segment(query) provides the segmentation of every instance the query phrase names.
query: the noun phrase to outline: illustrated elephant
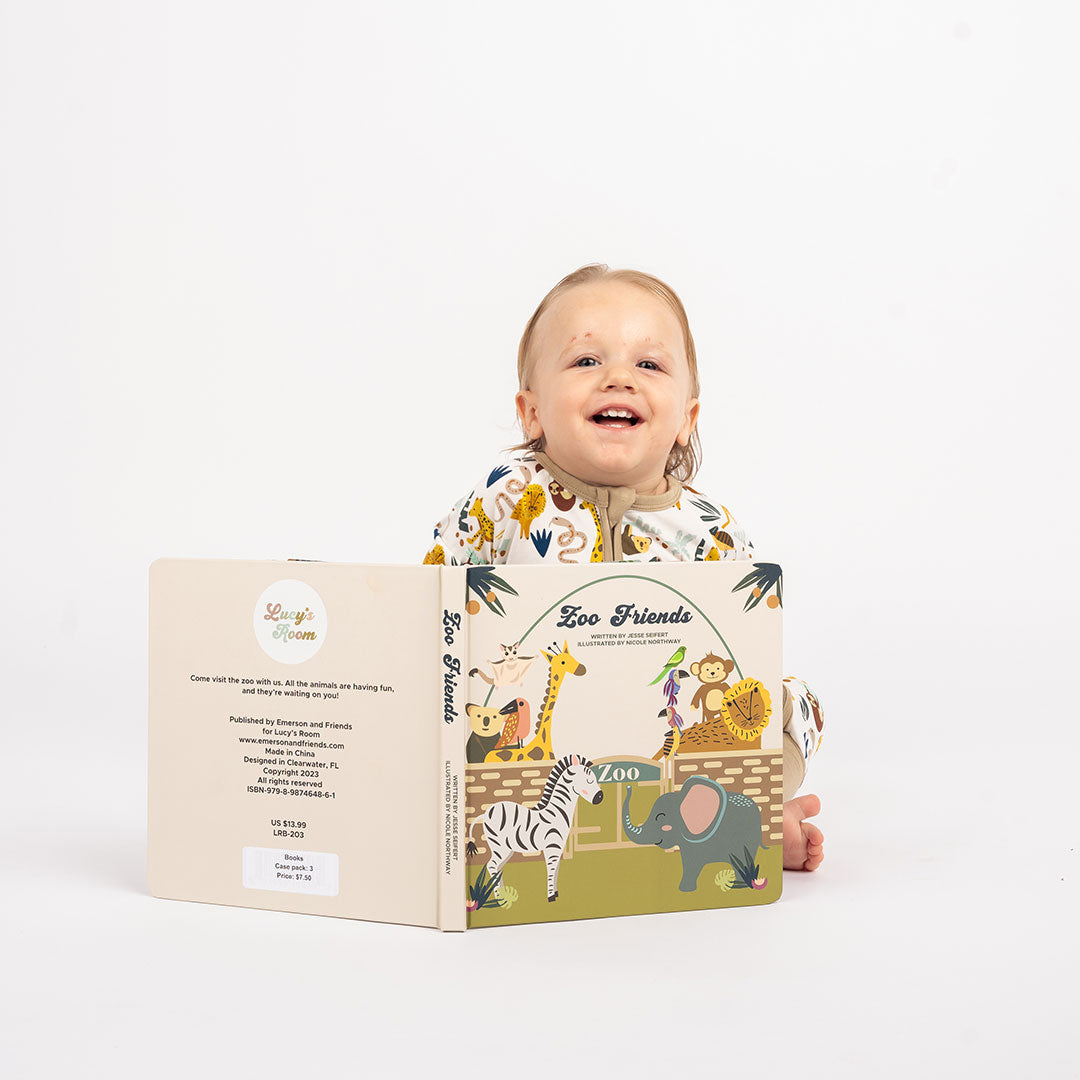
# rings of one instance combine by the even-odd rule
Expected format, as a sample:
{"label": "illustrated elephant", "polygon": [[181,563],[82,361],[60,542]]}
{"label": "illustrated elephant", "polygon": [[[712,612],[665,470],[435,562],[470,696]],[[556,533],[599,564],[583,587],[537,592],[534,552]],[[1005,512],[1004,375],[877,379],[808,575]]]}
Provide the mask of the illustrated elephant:
{"label": "illustrated elephant", "polygon": [[682,857],[683,875],[679,885],[680,892],[695,891],[701,871],[706,864],[731,861],[732,856],[742,857],[745,848],[756,856],[762,837],[761,811],[753,800],[739,793],[726,791],[723,786],[705,776],[696,775],[689,778],[679,790],[661,795],[655,801],[646,821],[640,826],[634,826],[630,816],[631,786],[627,786],[623,815],[623,829],[627,838],[640,845],[656,845],[666,849],[678,845]]}

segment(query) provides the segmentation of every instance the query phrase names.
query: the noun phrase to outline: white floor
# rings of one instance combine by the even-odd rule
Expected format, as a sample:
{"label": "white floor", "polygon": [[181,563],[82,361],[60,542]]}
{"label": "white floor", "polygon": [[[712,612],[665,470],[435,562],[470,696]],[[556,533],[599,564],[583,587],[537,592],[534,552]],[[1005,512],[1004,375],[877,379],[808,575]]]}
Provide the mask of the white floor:
{"label": "white floor", "polygon": [[[336,1072],[367,1076],[414,1075],[423,1067],[457,1077],[496,1070],[518,1075],[707,1071],[714,1075],[777,1075],[779,1067],[808,1076],[1076,1076],[1077,852],[1065,819],[1048,803],[1017,811],[1017,797],[1000,798],[987,815],[970,789],[941,804],[889,771],[872,776],[868,763],[821,754],[815,773],[826,806],[827,862],[817,874],[787,875],[782,901],[767,908],[591,921],[445,935],[429,930],[157,900],[145,891],[142,763],[135,753],[94,749],[94,716],[83,716],[86,734],[50,741],[48,715],[24,706],[21,743],[6,769],[8,805],[37,809],[4,825],[1,1003],[6,1077],[174,1077]],[[26,761],[49,753],[58,766],[47,782]]]}

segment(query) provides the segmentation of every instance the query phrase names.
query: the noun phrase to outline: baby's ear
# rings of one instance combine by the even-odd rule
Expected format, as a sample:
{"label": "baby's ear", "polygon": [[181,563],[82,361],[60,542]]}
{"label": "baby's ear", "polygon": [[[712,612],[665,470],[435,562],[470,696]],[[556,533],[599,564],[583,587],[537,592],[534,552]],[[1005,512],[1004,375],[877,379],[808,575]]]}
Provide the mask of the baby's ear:
{"label": "baby's ear", "polygon": [[515,403],[518,416],[524,434],[527,440],[532,440],[541,437],[543,432],[538,413],[538,404],[535,392],[531,390],[519,391],[515,398]]}
{"label": "baby's ear", "polygon": [[685,446],[689,443],[691,435],[696,426],[700,407],[699,399],[693,398],[688,401],[683,425],[676,437],[676,442],[681,446]]}

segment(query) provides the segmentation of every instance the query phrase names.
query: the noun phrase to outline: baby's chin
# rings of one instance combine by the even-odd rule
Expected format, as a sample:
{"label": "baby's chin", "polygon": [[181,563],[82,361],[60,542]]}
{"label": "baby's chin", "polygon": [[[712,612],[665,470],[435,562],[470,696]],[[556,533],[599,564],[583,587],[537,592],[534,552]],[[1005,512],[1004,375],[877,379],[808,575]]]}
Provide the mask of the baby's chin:
{"label": "baby's chin", "polygon": [[585,454],[571,451],[560,456],[558,449],[548,447],[545,452],[555,464],[586,484],[607,487],[633,487],[641,494],[652,494],[665,492],[668,486],[664,471],[667,461],[666,457],[658,463],[644,462],[632,455],[609,451],[602,454]]}

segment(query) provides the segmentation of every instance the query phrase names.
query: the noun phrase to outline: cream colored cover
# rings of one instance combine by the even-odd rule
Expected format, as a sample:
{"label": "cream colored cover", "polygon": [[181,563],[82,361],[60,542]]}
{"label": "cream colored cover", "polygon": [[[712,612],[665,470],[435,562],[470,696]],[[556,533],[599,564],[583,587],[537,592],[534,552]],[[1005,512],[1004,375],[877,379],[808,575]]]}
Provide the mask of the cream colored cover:
{"label": "cream colored cover", "polygon": [[510,923],[769,903],[780,897],[782,792],[781,569],[763,562],[554,567],[377,566],[320,562],[162,559],[152,564],[150,578],[149,885],[156,896],[459,929]]}
{"label": "cream colored cover", "polygon": [[774,563],[733,560],[717,562],[476,567],[468,569],[469,679],[465,709],[471,731],[466,747],[466,881],[470,927],[770,903],[779,898],[782,886],[782,571]]}
{"label": "cream colored cover", "polygon": [[[465,580],[455,570],[320,562],[161,559],[150,568],[149,769],[148,878],[151,893],[163,897],[432,926],[438,925],[440,854],[444,849],[442,713],[440,590],[445,574],[454,574],[462,594]],[[458,919],[464,929],[463,896]]]}

